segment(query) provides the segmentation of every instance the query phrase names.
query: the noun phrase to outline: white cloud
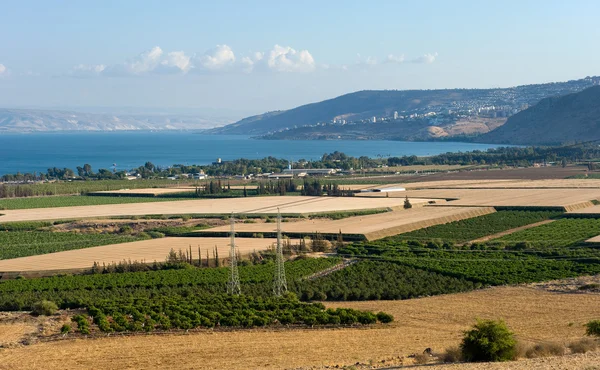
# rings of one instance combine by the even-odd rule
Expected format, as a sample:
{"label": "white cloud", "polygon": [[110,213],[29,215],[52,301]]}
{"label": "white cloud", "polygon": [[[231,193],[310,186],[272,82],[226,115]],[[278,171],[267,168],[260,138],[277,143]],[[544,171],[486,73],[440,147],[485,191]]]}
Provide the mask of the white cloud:
{"label": "white cloud", "polygon": [[396,55],[390,54],[389,54],[387,58],[387,62],[392,63],[396,63],[400,64],[404,62],[405,60],[405,59],[404,55],[394,56]]}
{"label": "white cloud", "polygon": [[426,64],[430,64],[434,62],[439,54],[437,52],[433,53],[434,54],[429,53],[419,57],[410,60],[409,62],[414,63]]}
{"label": "white cloud", "polygon": [[8,69],[4,64],[0,64],[0,77],[7,75],[8,75]]}
{"label": "white cloud", "polygon": [[269,53],[267,61],[267,65],[269,69],[280,72],[309,72],[315,70],[315,61],[311,54],[306,50],[297,51],[290,47],[283,47],[279,45],[275,45],[273,49]]}
{"label": "white cloud", "polygon": [[[255,71],[285,73],[305,73],[320,70],[347,70],[353,67],[346,64],[317,64],[308,50],[297,50],[289,46],[274,45],[272,49],[266,52],[252,52],[246,55],[237,56],[229,45],[221,44],[197,56],[191,56],[182,51],[173,51],[166,53],[160,47],[156,46],[123,63],[108,65],[101,64],[93,65],[87,65],[81,64],[74,67],[68,75],[76,77],[111,76],[137,76],[153,74],[186,74],[192,71],[203,73],[251,73]],[[387,58],[378,59],[372,56],[363,57],[358,53],[355,66],[375,67],[387,63],[399,64],[408,63],[414,63],[429,64],[435,61],[438,54],[434,53],[408,59],[403,55],[388,54]],[[0,64],[0,75],[8,73],[5,67]]]}
{"label": "white cloud", "polygon": [[186,55],[183,51],[176,51],[174,52],[169,52],[167,55],[160,63],[159,69],[165,72],[186,73],[192,68],[191,57]]}
{"label": "white cloud", "polygon": [[139,75],[145,74],[153,71],[160,64],[163,53],[162,48],[156,46],[151,49],[140,54],[136,57],[124,63],[109,66],[101,72],[105,75],[114,76]]}
{"label": "white cloud", "polygon": [[106,67],[105,65],[88,65],[80,64],[73,67],[70,73],[71,76],[78,77],[91,77],[100,75],[104,71]]}
{"label": "white cloud", "polygon": [[222,70],[232,66],[234,64],[236,59],[233,50],[227,45],[217,45],[216,47],[208,51],[203,55],[198,58],[199,66],[205,70],[214,71]]}

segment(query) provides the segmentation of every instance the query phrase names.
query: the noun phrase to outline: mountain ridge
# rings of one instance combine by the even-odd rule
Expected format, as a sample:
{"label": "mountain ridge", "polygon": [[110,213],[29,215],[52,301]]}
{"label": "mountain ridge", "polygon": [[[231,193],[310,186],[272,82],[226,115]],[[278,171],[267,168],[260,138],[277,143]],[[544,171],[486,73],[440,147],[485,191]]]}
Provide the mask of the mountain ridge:
{"label": "mountain ridge", "polygon": [[[215,134],[237,134],[261,136],[270,135],[280,138],[311,138],[294,136],[294,130],[313,131],[322,130],[322,125],[354,123],[367,123],[374,118],[378,122],[395,116],[394,111],[404,120],[400,124],[424,118],[428,114],[435,114],[436,120],[428,119],[426,126],[438,126],[443,127],[457,122],[478,110],[494,107],[500,117],[505,117],[550,96],[567,94],[580,91],[595,84],[600,84],[600,77],[587,77],[577,80],[492,89],[447,89],[425,90],[363,90],[346,94],[319,102],[302,105],[295,108],[270,114],[251,116],[229,125],[206,131]],[[360,136],[369,137],[369,129],[361,131]],[[325,138],[336,138],[335,132],[331,134]],[[444,125],[438,125],[441,116]],[[490,114],[488,118],[498,118]],[[341,132],[338,136],[343,136],[345,132]]]}

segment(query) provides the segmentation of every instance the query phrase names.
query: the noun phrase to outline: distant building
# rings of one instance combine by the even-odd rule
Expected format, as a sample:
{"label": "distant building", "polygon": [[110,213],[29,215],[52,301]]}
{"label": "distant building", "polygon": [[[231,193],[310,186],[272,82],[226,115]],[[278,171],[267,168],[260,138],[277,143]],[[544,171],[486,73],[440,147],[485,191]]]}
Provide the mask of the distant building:
{"label": "distant building", "polygon": [[371,123],[376,123],[377,119],[376,120],[376,116],[373,116],[371,120],[373,122]]}
{"label": "distant building", "polygon": [[394,111],[393,116],[394,120],[397,120],[399,115],[398,116],[398,112],[396,111]]}

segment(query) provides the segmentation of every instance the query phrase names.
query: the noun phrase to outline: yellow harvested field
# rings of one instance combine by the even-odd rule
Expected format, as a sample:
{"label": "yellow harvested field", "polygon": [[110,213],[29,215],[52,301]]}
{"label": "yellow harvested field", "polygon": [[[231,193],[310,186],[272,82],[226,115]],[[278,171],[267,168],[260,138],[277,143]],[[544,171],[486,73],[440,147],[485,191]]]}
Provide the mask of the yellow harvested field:
{"label": "yellow harvested field", "polygon": [[450,180],[428,181],[382,185],[386,187],[391,187],[396,186],[408,189],[458,189],[462,188],[475,189],[479,188],[483,189],[524,188],[534,188],[538,189],[553,188],[600,188],[600,179],[551,179],[529,180],[519,180],[496,179],[492,180]]}
{"label": "yellow harvested field", "polygon": [[[11,210],[1,211],[5,215],[0,215],[0,223],[5,222],[38,220],[73,219],[96,217],[161,214],[188,214],[192,213],[203,214],[256,213],[277,213],[278,208],[284,213],[296,213],[301,214],[353,210],[402,207],[405,199],[393,198],[372,199],[357,197],[309,197],[287,196],[271,196],[267,197],[256,197],[225,199],[210,199],[163,202],[120,204],[50,208]],[[424,203],[428,199],[422,199]]]}
{"label": "yellow harvested field", "polygon": [[[448,202],[447,205],[452,206],[524,206],[563,207],[568,211],[592,206],[594,204],[589,201],[600,199],[600,189],[588,188],[583,189],[437,189],[407,190],[406,192],[390,193],[390,199],[394,198],[402,198],[406,196],[410,198],[443,199],[457,199]],[[380,198],[384,196],[380,193],[365,193],[359,197]]]}
{"label": "yellow harvested field", "polygon": [[0,324],[0,346],[5,346],[17,343],[26,335],[31,334],[36,332],[37,330],[36,326],[29,323],[22,323],[18,322],[16,323],[6,324],[4,323]]}
{"label": "yellow harvested field", "polygon": [[126,189],[106,191],[101,191],[90,193],[93,194],[105,194],[118,196],[121,195],[158,195],[186,192],[194,191],[197,188],[193,187],[179,187],[175,188],[153,188],[131,189]]}
{"label": "yellow harvested field", "polygon": [[[311,234],[315,232],[333,234],[340,232],[347,234],[362,234],[369,240],[374,240],[431,226],[489,214],[496,211],[491,207],[432,207],[428,206],[371,215],[351,217],[339,220],[315,219],[281,224],[284,233],[290,233]],[[236,232],[244,232],[263,233],[276,231],[276,225],[272,223],[257,223],[255,224],[242,224],[236,225]],[[218,227],[207,231],[227,231],[229,227]]]}
{"label": "yellow harvested field", "polygon": [[596,236],[587,240],[586,241],[586,242],[593,243],[600,243],[600,235]]}
{"label": "yellow harvested field", "polygon": [[593,206],[588,208],[577,210],[575,210],[568,213],[579,214],[600,214],[600,205],[595,205]]}
{"label": "yellow harvested field", "polygon": [[[466,293],[400,301],[341,302],[326,305],[330,307],[347,307],[388,312],[395,316],[396,321],[387,325],[376,325],[369,328],[281,330],[256,329],[227,332],[208,331],[173,335],[112,336],[95,339],[64,340],[40,343],[24,347],[4,349],[0,353],[0,369],[75,369],[86,368],[121,369],[248,369],[265,368],[274,369],[307,368],[321,366],[351,366],[358,362],[384,365],[380,361],[422,352],[426,347],[441,353],[448,347],[458,345],[463,331],[468,329],[478,319],[504,319],[522,342],[556,342],[564,344],[584,336],[584,323],[597,318],[600,305],[600,295],[588,294],[561,294],[523,287],[500,287]],[[513,363],[508,363],[505,368],[512,368]],[[559,364],[552,369],[563,369]]]}
{"label": "yellow harvested field", "polygon": [[[510,188],[534,188],[538,189],[553,188],[593,188],[600,189],[600,179],[543,179],[541,180],[501,180],[479,181],[448,181],[450,184],[434,184],[437,182],[432,182],[427,186],[422,186],[420,187],[441,188]],[[438,181],[442,183],[447,181]]]}
{"label": "yellow harvested field", "polygon": [[395,166],[383,167],[369,168],[368,171],[371,172],[389,172],[394,171],[403,172],[416,171],[420,172],[437,171],[449,171],[463,169],[472,168],[475,166],[467,165],[468,166],[462,165],[410,165],[408,166]]}
{"label": "yellow harvested field", "polygon": [[[163,262],[171,249],[186,251],[191,244],[193,258],[198,259],[198,247],[200,247],[203,254],[201,259],[206,259],[206,251],[209,250],[212,259],[212,251],[216,245],[220,258],[229,258],[230,238],[198,238],[170,237],[148,240],[87,248],[5,260],[0,260],[0,272],[45,271],[79,269],[91,268],[94,262],[104,263],[108,264],[113,262],[117,263],[124,260],[152,262],[156,261]],[[255,251],[268,249],[276,243],[276,239],[248,238],[236,238],[236,245],[242,255],[249,254]]]}

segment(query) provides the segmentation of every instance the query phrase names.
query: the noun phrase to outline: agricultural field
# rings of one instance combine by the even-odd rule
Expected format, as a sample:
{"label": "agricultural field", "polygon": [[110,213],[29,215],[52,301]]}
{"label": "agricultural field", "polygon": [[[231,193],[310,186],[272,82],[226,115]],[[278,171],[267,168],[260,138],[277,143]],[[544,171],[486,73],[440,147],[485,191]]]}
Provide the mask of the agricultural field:
{"label": "agricultural field", "polygon": [[0,232],[0,260],[58,252],[113,244],[130,242],[143,239],[143,237],[130,235],[110,234],[103,234],[99,233],[89,234],[65,232],[39,231],[14,231]]}
{"label": "agricultural field", "polygon": [[[119,244],[112,244],[82,249],[70,250],[48,254],[33,255],[26,257],[7,260],[0,260],[0,272],[18,272],[72,269],[90,269],[94,263],[105,264],[118,263],[122,261],[143,261],[150,263],[155,261],[164,262],[171,249],[177,251],[187,251],[191,248],[192,259],[197,261],[200,250],[202,260],[206,260],[206,253],[212,260],[215,247],[220,258],[229,258],[230,238],[195,238],[173,237],[133,241],[136,238],[130,238],[121,238]],[[253,252],[268,250],[276,243],[276,239],[260,238],[237,238],[236,239],[236,247],[242,257]],[[0,233],[0,245],[2,238],[2,233]],[[67,233],[54,233],[59,235]]]}
{"label": "agricultural field", "polygon": [[133,197],[81,196],[74,195],[70,196],[29,197],[21,198],[0,199],[0,210],[10,210],[27,209],[48,208],[101,205],[118,204],[139,203],[152,202],[171,201],[185,199],[191,199],[191,197],[187,198],[144,197]]}
{"label": "agricultural field", "polygon": [[[170,215],[193,214],[223,214],[227,215],[231,213],[276,214],[279,208],[282,213],[308,214],[344,211],[403,207],[404,199],[392,198],[371,199],[356,197],[348,197],[344,198],[332,197],[266,196],[262,197],[255,197],[228,199],[183,200],[175,202],[162,202],[127,204],[120,204],[34,209],[36,210],[11,210],[1,211],[4,215],[0,217],[0,223],[20,221],[74,219],[94,217],[96,218],[116,216]],[[425,203],[429,199],[420,199]]]}
{"label": "agricultural field", "polygon": [[140,179],[136,180],[104,180],[82,181],[65,181],[44,183],[11,185],[7,184],[0,184],[4,188],[0,193],[4,194],[7,198],[25,196],[73,195],[74,194],[85,194],[89,192],[129,189],[162,188],[176,187],[184,185],[193,186],[199,182],[196,180],[174,181],[166,179]]}
{"label": "agricultural field", "polygon": [[484,247],[480,249],[436,249],[442,246],[425,247],[412,245],[410,243],[391,245],[375,245],[368,243],[357,243],[337,250],[346,257],[357,257],[369,260],[375,260],[395,262],[418,269],[466,280],[479,285],[495,285],[516,284],[565,278],[600,273],[600,251],[592,248],[583,248],[571,251],[550,250],[546,251],[493,249]]}
{"label": "agricultural field", "polygon": [[310,281],[304,281],[298,284],[297,291],[302,300],[337,301],[389,300],[407,299],[425,296],[454,293],[472,290],[479,286],[471,281],[414,268],[393,262],[360,261],[344,269],[332,273],[324,277]]}
{"label": "agricultural field", "polygon": [[[533,188],[505,189],[470,189],[458,188],[456,189],[434,189],[408,190],[404,193],[392,193],[390,197],[400,197],[438,199],[452,200],[447,204],[454,206],[482,206],[505,207],[558,207],[563,208],[567,211],[593,206],[592,200],[600,199],[600,190],[593,188],[555,188],[537,189]],[[378,193],[370,193],[370,197],[377,197]]]}
{"label": "agricultural field", "polygon": [[[109,300],[145,299],[164,296],[184,296],[200,294],[225,294],[229,271],[228,267],[216,268],[204,267],[153,271],[79,275],[11,280],[0,282],[0,310],[9,311],[30,309],[35,302],[42,300],[54,301],[60,308],[74,308],[90,306]],[[272,295],[272,285],[274,273],[274,264],[261,264],[248,266],[240,266],[239,271],[243,294],[258,297],[267,297]],[[286,262],[286,274],[290,290],[294,291],[296,282],[301,278],[341,263],[339,258],[317,258],[315,259],[302,259]]]}
{"label": "agricultural field", "polygon": [[534,246],[553,247],[566,247],[586,240],[600,234],[600,219],[590,218],[563,218],[555,221],[549,224],[543,225],[533,228],[516,232],[493,240],[510,244],[523,243],[527,243]]}
{"label": "agricultural field", "polygon": [[[556,294],[537,289],[521,287],[500,287],[463,293],[397,301],[326,302],[326,308],[349,308],[374,312],[383,311],[392,314],[397,320],[387,325],[376,324],[367,330],[359,327],[330,330],[303,329],[283,330],[264,329],[227,331],[202,331],[176,335],[105,336],[93,340],[73,339],[46,341],[27,346],[8,346],[1,352],[2,366],[8,369],[25,369],[42,368],[51,370],[102,367],[111,369],[124,368],[164,368],[169,369],[198,368],[203,369],[294,368],[351,367],[358,363],[365,367],[371,364],[388,367],[414,364],[410,355],[422,353],[426,347],[440,353],[449,347],[459,345],[461,336],[477,319],[504,319],[509,327],[527,344],[554,342],[566,343],[583,337],[583,324],[597,317],[600,304],[600,295],[584,294]],[[556,359],[544,358],[544,364],[557,368],[592,369],[599,359],[596,353],[588,353],[582,358],[561,357]],[[479,368],[495,368],[527,369],[531,359],[505,364],[478,364]],[[18,322],[21,337],[14,343],[22,341],[28,331],[38,331],[38,324],[25,328]],[[466,365],[447,365],[454,370]]]}
{"label": "agricultural field", "polygon": [[559,216],[562,212],[546,211],[500,211],[481,216],[452,222],[420,229],[386,238],[380,241],[381,244],[392,243],[404,240],[413,240],[425,243],[432,240],[439,240],[443,243],[465,243],[482,237],[538,222]]}
{"label": "agricultural field", "polygon": [[[288,223],[284,224],[282,228],[284,233],[292,235],[298,234],[311,235],[317,232],[325,234],[336,234],[340,233],[364,236],[368,240],[373,240],[434,225],[481,216],[495,212],[492,207],[416,207],[407,210],[403,209],[385,213],[346,218],[339,220],[324,220],[314,219]],[[253,233],[273,233],[277,227],[273,224],[261,223],[243,224],[236,226],[236,232]],[[229,229],[225,226],[213,228],[202,234],[209,234],[213,232],[225,232]]]}

